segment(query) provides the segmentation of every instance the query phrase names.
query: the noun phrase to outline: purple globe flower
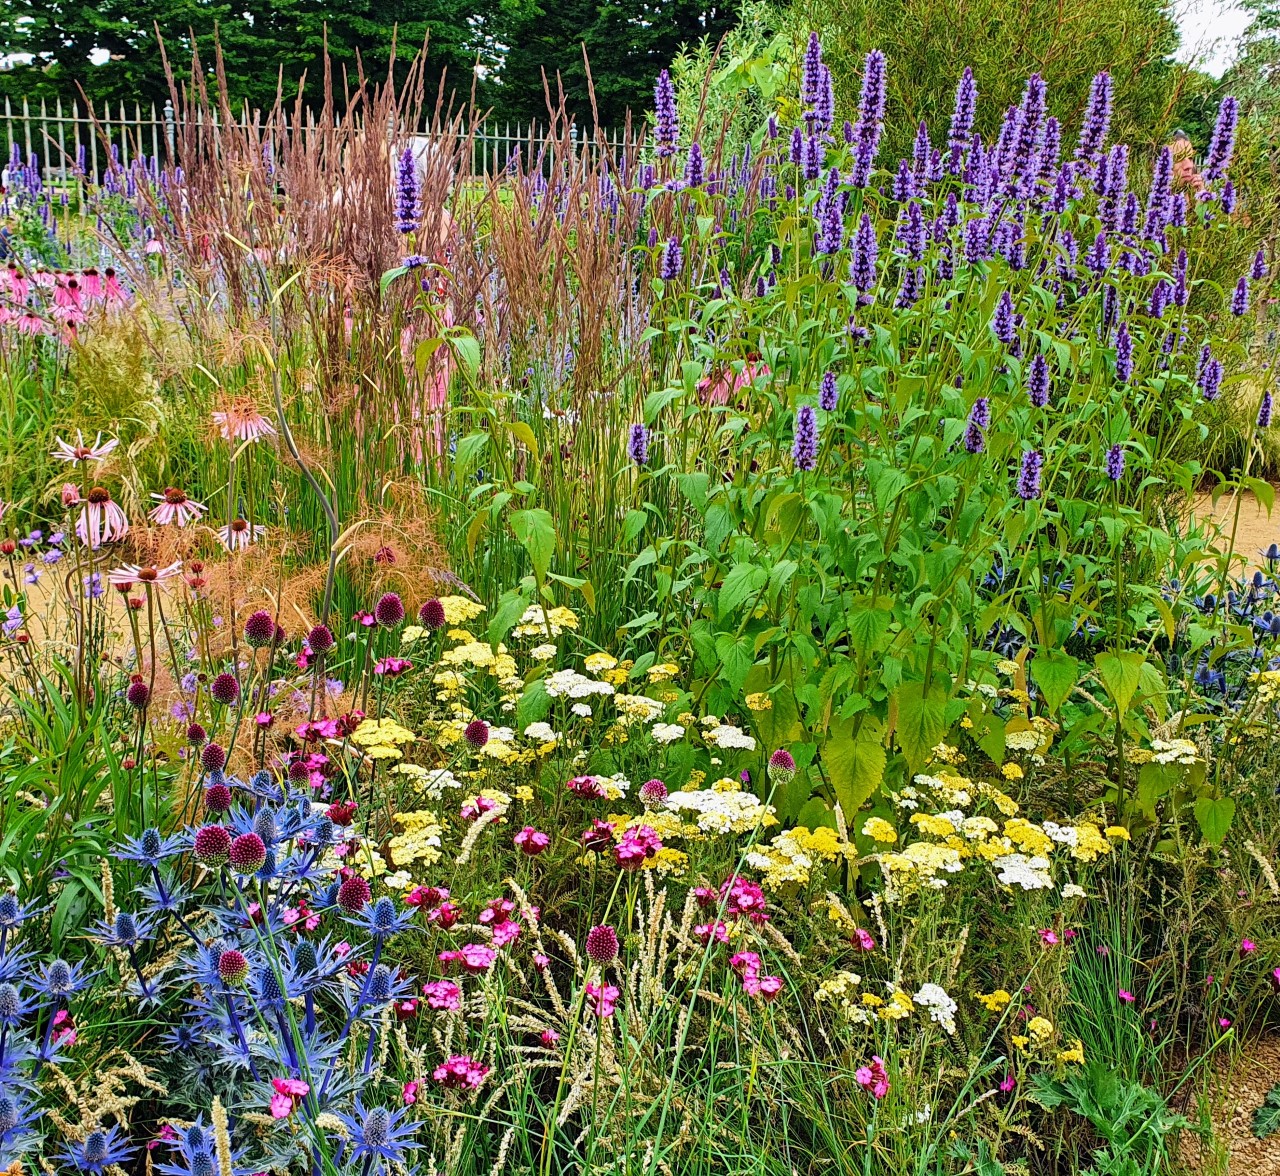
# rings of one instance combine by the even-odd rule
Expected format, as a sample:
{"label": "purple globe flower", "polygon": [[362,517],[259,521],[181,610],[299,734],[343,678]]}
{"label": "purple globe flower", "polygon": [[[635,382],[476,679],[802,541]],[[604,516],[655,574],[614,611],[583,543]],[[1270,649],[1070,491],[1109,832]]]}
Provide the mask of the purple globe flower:
{"label": "purple globe flower", "polygon": [[784,787],[793,780],[797,772],[797,767],[795,759],[787,749],[779,748],[772,753],[768,761],[767,768],[770,780]]}
{"label": "purple globe flower", "polygon": [[270,613],[265,610],[256,610],[246,620],[244,626],[244,632],[246,643],[253,648],[261,648],[270,644],[275,633],[275,622]]}
{"label": "purple globe flower", "polygon": [[240,698],[240,684],[234,675],[228,672],[224,672],[217,675],[210,685],[210,695],[214,701],[227,706],[233,705]]}
{"label": "purple globe flower", "polygon": [[374,610],[374,617],[377,623],[384,627],[395,627],[404,621],[406,613],[402,598],[396,592],[387,592],[376,602]]}
{"label": "purple globe flower", "polygon": [[619,940],[616,930],[608,924],[591,927],[586,939],[586,954],[591,961],[602,966],[614,961],[619,953]]}

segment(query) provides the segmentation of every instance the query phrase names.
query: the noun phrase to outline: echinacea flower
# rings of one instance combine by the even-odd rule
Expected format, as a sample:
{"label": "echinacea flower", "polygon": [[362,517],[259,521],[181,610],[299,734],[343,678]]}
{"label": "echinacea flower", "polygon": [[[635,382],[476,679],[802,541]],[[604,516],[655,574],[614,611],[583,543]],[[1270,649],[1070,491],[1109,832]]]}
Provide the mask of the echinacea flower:
{"label": "echinacea flower", "polygon": [[162,494],[152,494],[151,498],[160,504],[149,513],[149,517],[159,525],[174,524],[181,528],[200,519],[206,509],[204,505],[188,498],[184,491],[175,487],[167,487]]}
{"label": "echinacea flower", "polygon": [[83,500],[81,511],[76,526],[76,532],[82,543],[95,550],[104,543],[122,540],[129,531],[128,519],[121,507],[112,500],[108,491],[100,486],[94,486]]}
{"label": "echinacea flower", "polygon": [[258,411],[252,401],[244,398],[237,398],[220,410],[212,413],[213,422],[218,425],[222,439],[250,442],[256,442],[267,436],[273,436],[277,433],[274,425]]}
{"label": "echinacea flower", "polygon": [[268,530],[264,525],[252,524],[242,518],[238,518],[217,530],[219,541],[227,552],[235,552],[246,548],[253,543],[260,542]]}
{"label": "echinacea flower", "polygon": [[96,436],[92,445],[85,445],[81,431],[77,429],[75,445],[60,438],[55,438],[55,447],[51,455],[56,459],[71,462],[103,461],[116,447],[119,441],[113,438],[104,443],[100,431]]}
{"label": "echinacea flower", "polygon": [[116,587],[130,588],[135,584],[146,586],[163,582],[179,575],[182,569],[182,561],[177,561],[161,569],[152,564],[146,566],[126,564],[108,574],[108,583]]}

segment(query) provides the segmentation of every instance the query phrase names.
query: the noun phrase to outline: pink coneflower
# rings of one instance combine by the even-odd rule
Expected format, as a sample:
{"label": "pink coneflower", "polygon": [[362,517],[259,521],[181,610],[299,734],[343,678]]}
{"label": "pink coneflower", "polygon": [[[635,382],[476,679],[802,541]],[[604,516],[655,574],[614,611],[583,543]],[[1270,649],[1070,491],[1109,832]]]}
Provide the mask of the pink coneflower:
{"label": "pink coneflower", "polygon": [[17,329],[22,334],[33,337],[46,333],[48,327],[44,319],[32,309],[26,309],[17,320]]}
{"label": "pink coneflower", "polygon": [[149,517],[159,525],[175,524],[179,527],[185,527],[189,523],[198,521],[206,509],[204,505],[188,498],[184,491],[175,487],[167,487],[163,494],[154,494],[150,496],[160,504],[150,512]]}
{"label": "pink coneflower", "polygon": [[102,297],[102,280],[99,271],[94,267],[89,267],[80,274],[80,282],[85,296],[91,299],[96,299]]}
{"label": "pink coneflower", "polygon": [[1122,988],[1118,990],[1118,996],[1119,1000],[1125,1003],[1135,1003],[1136,997],[1132,993]]}
{"label": "pink coneflower", "polygon": [[613,1016],[620,993],[619,987],[611,984],[599,984],[591,983],[586,986],[587,1006],[588,1011],[601,1018],[608,1018]]}
{"label": "pink coneflower", "polygon": [[92,445],[85,444],[81,431],[77,430],[74,445],[60,438],[55,438],[55,447],[51,454],[55,459],[71,462],[101,461],[115,449],[118,444],[118,439],[109,439],[104,444],[100,431],[96,436]]}
{"label": "pink coneflower", "polygon": [[882,1099],[889,1093],[890,1085],[883,1060],[880,1056],[874,1055],[870,1065],[858,1068],[855,1075],[857,1082],[865,1089],[869,1090],[877,1100]]}
{"label": "pink coneflower", "polygon": [[250,525],[244,518],[238,518],[227,525],[218,529],[217,534],[224,548],[229,552],[243,550],[253,543],[258,542],[265,536],[267,528],[261,525]]}
{"label": "pink coneflower", "polygon": [[531,857],[540,855],[550,844],[550,839],[548,835],[530,826],[525,826],[513,837],[513,843],[526,855]]}
{"label": "pink coneflower", "polygon": [[252,442],[256,442],[267,436],[276,436],[276,430],[272,423],[258,411],[252,401],[244,398],[237,398],[229,403],[220,411],[212,412],[213,422],[218,425],[222,439]]}
{"label": "pink coneflower", "polygon": [[96,550],[103,543],[122,540],[129,531],[128,519],[121,507],[113,502],[108,491],[100,486],[95,486],[89,492],[83,503],[75,530],[82,543]]}
{"label": "pink coneflower", "polygon": [[129,301],[130,295],[121,284],[113,267],[107,267],[104,272],[103,289],[103,296],[109,304],[124,305]]}
{"label": "pink coneflower", "polygon": [[476,1062],[468,1055],[453,1055],[433,1071],[433,1080],[443,1087],[451,1089],[479,1089],[490,1069]]}
{"label": "pink coneflower", "polygon": [[150,585],[163,582],[180,574],[182,569],[181,560],[162,568],[153,565],[143,566],[127,564],[109,573],[108,581],[112,586],[128,588],[136,584]]}

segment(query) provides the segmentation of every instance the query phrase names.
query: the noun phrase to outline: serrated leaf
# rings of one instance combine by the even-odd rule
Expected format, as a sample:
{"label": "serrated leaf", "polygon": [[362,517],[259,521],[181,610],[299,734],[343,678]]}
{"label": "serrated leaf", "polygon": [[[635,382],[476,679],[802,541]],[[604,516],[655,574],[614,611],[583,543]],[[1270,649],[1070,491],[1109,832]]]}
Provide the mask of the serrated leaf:
{"label": "serrated leaf", "polygon": [[1039,648],[1031,664],[1034,680],[1051,714],[1055,713],[1072,691],[1079,680],[1079,661],[1060,650],[1046,650]]}
{"label": "serrated leaf", "polygon": [[1140,652],[1127,652],[1122,654],[1106,653],[1095,655],[1095,667],[1108,693],[1111,697],[1121,718],[1126,713],[1139,684],[1145,659]]}
{"label": "serrated leaf", "polygon": [[924,681],[904,683],[896,692],[897,710],[896,736],[910,771],[915,772],[925,763],[929,755],[946,734],[946,692],[936,685],[926,689]]}
{"label": "serrated leaf", "polygon": [[847,819],[851,820],[863,803],[874,794],[883,782],[887,753],[883,743],[883,727],[877,719],[866,716],[859,727],[856,719],[843,720],[832,725],[831,732],[820,751],[823,770]]}
{"label": "serrated leaf", "polygon": [[549,512],[539,507],[514,512],[511,516],[512,530],[516,538],[527,551],[533,564],[535,576],[540,584],[546,579],[555,548],[556,534],[553,519]]}
{"label": "serrated leaf", "polygon": [[740,692],[753,665],[753,649],[751,637],[738,638],[731,634],[719,634],[715,640],[715,654],[720,664],[719,677],[729,684],[735,692]]}
{"label": "serrated leaf", "polygon": [[731,568],[725,577],[718,598],[718,611],[721,618],[728,616],[749,598],[758,594],[767,581],[767,574],[764,568],[750,563],[740,563]]}
{"label": "serrated leaf", "polygon": [[1235,814],[1235,801],[1229,797],[1212,798],[1208,797],[1200,797],[1194,804],[1194,814],[1205,840],[1211,845],[1221,844],[1230,828]]}
{"label": "serrated leaf", "polygon": [[882,650],[892,617],[888,610],[877,605],[875,601],[868,597],[855,602],[850,608],[847,621],[851,642],[855,651],[865,659]]}

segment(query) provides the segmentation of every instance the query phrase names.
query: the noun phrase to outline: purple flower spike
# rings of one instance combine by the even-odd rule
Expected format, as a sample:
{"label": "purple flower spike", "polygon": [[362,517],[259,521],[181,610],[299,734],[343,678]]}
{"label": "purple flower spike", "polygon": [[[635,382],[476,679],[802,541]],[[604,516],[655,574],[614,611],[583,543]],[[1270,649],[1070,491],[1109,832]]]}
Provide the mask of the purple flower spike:
{"label": "purple flower spike", "polygon": [[657,156],[664,158],[672,156],[676,153],[679,137],[679,124],[674,87],[668,70],[664,69],[659,75],[655,88],[655,139]]}
{"label": "purple flower spike", "polygon": [[819,394],[819,406],[824,412],[831,413],[836,411],[838,404],[838,392],[836,374],[831,371],[826,371],[822,377]]}
{"label": "purple flower spike", "polygon": [[1236,98],[1229,95],[1222,100],[1206,157],[1206,162],[1201,174],[1207,182],[1212,183],[1224,177],[1229,166],[1233,155],[1239,112],[1239,106]]}
{"label": "purple flower spike", "polygon": [[1128,383],[1132,375],[1133,369],[1133,352],[1131,336],[1126,322],[1121,322],[1118,329],[1116,339],[1116,378],[1122,383]]}
{"label": "purple flower spike", "polygon": [[1240,276],[1231,301],[1231,314],[1240,318],[1248,312],[1250,299],[1249,292],[1249,279],[1245,276]]}
{"label": "purple flower spike", "polygon": [[1041,475],[1044,458],[1036,449],[1023,452],[1016,487],[1017,496],[1025,501],[1039,499],[1041,495]]}
{"label": "purple flower spike", "polygon": [[680,242],[673,237],[668,239],[664,249],[661,266],[660,275],[663,281],[672,281],[678,278],[683,268],[683,254]]}
{"label": "purple flower spike", "polygon": [[1105,462],[1105,474],[1113,482],[1118,482],[1122,479],[1125,468],[1125,453],[1121,445],[1111,445],[1107,452]]}
{"label": "purple flower spike", "polygon": [[1269,389],[1264,392],[1257,417],[1257,427],[1262,430],[1271,426],[1273,413],[1273,396]]}
{"label": "purple flower spike", "polygon": [[631,461],[638,466],[644,466],[648,463],[649,451],[649,437],[648,432],[642,423],[636,423],[631,426],[628,451]]}
{"label": "purple flower spike", "polygon": [[987,397],[979,397],[972,406],[963,438],[964,449],[971,454],[979,454],[985,450],[985,431],[990,425],[990,405]]}
{"label": "purple flower spike", "polygon": [[417,163],[411,147],[406,146],[400,156],[397,173],[396,216],[396,229],[400,232],[406,234],[413,232],[419,227],[419,188]]}
{"label": "purple flower spike", "polygon": [[991,321],[992,330],[998,340],[1006,345],[1013,343],[1016,337],[1016,327],[1014,317],[1014,310],[1011,296],[1007,289],[1002,292]]}
{"label": "purple flower spike", "polygon": [[970,145],[976,109],[977,89],[971,67],[966,67],[957,86],[955,104],[948,139],[947,172],[957,176],[960,172],[964,156]]}
{"label": "purple flower spike", "polygon": [[1261,281],[1266,277],[1267,271],[1265,252],[1264,248],[1259,248],[1256,253],[1251,268],[1250,276],[1253,281]]}
{"label": "purple flower spike", "polygon": [[1103,152],[1110,125],[1112,110],[1112,81],[1109,73],[1103,72],[1095,76],[1092,82],[1085,116],[1075,154],[1077,160],[1096,168],[1103,157]]}
{"label": "purple flower spike", "polygon": [[850,282],[862,295],[869,295],[874,289],[877,283],[876,267],[878,246],[874,224],[869,214],[863,211],[854,236],[850,272]]}
{"label": "purple flower spike", "polygon": [[1048,364],[1043,354],[1036,354],[1029,365],[1027,384],[1028,397],[1034,406],[1042,409],[1048,406],[1050,394],[1050,374]]}
{"label": "purple flower spike", "polygon": [[816,466],[818,443],[818,433],[816,413],[811,405],[803,405],[797,410],[793,448],[793,461],[796,469],[802,471],[812,471]]}
{"label": "purple flower spike", "polygon": [[882,134],[886,103],[886,64],[884,54],[878,50],[873,50],[866,55],[859,105],[859,116],[854,132],[856,144],[850,182],[854,187],[863,188],[869,181]]}

